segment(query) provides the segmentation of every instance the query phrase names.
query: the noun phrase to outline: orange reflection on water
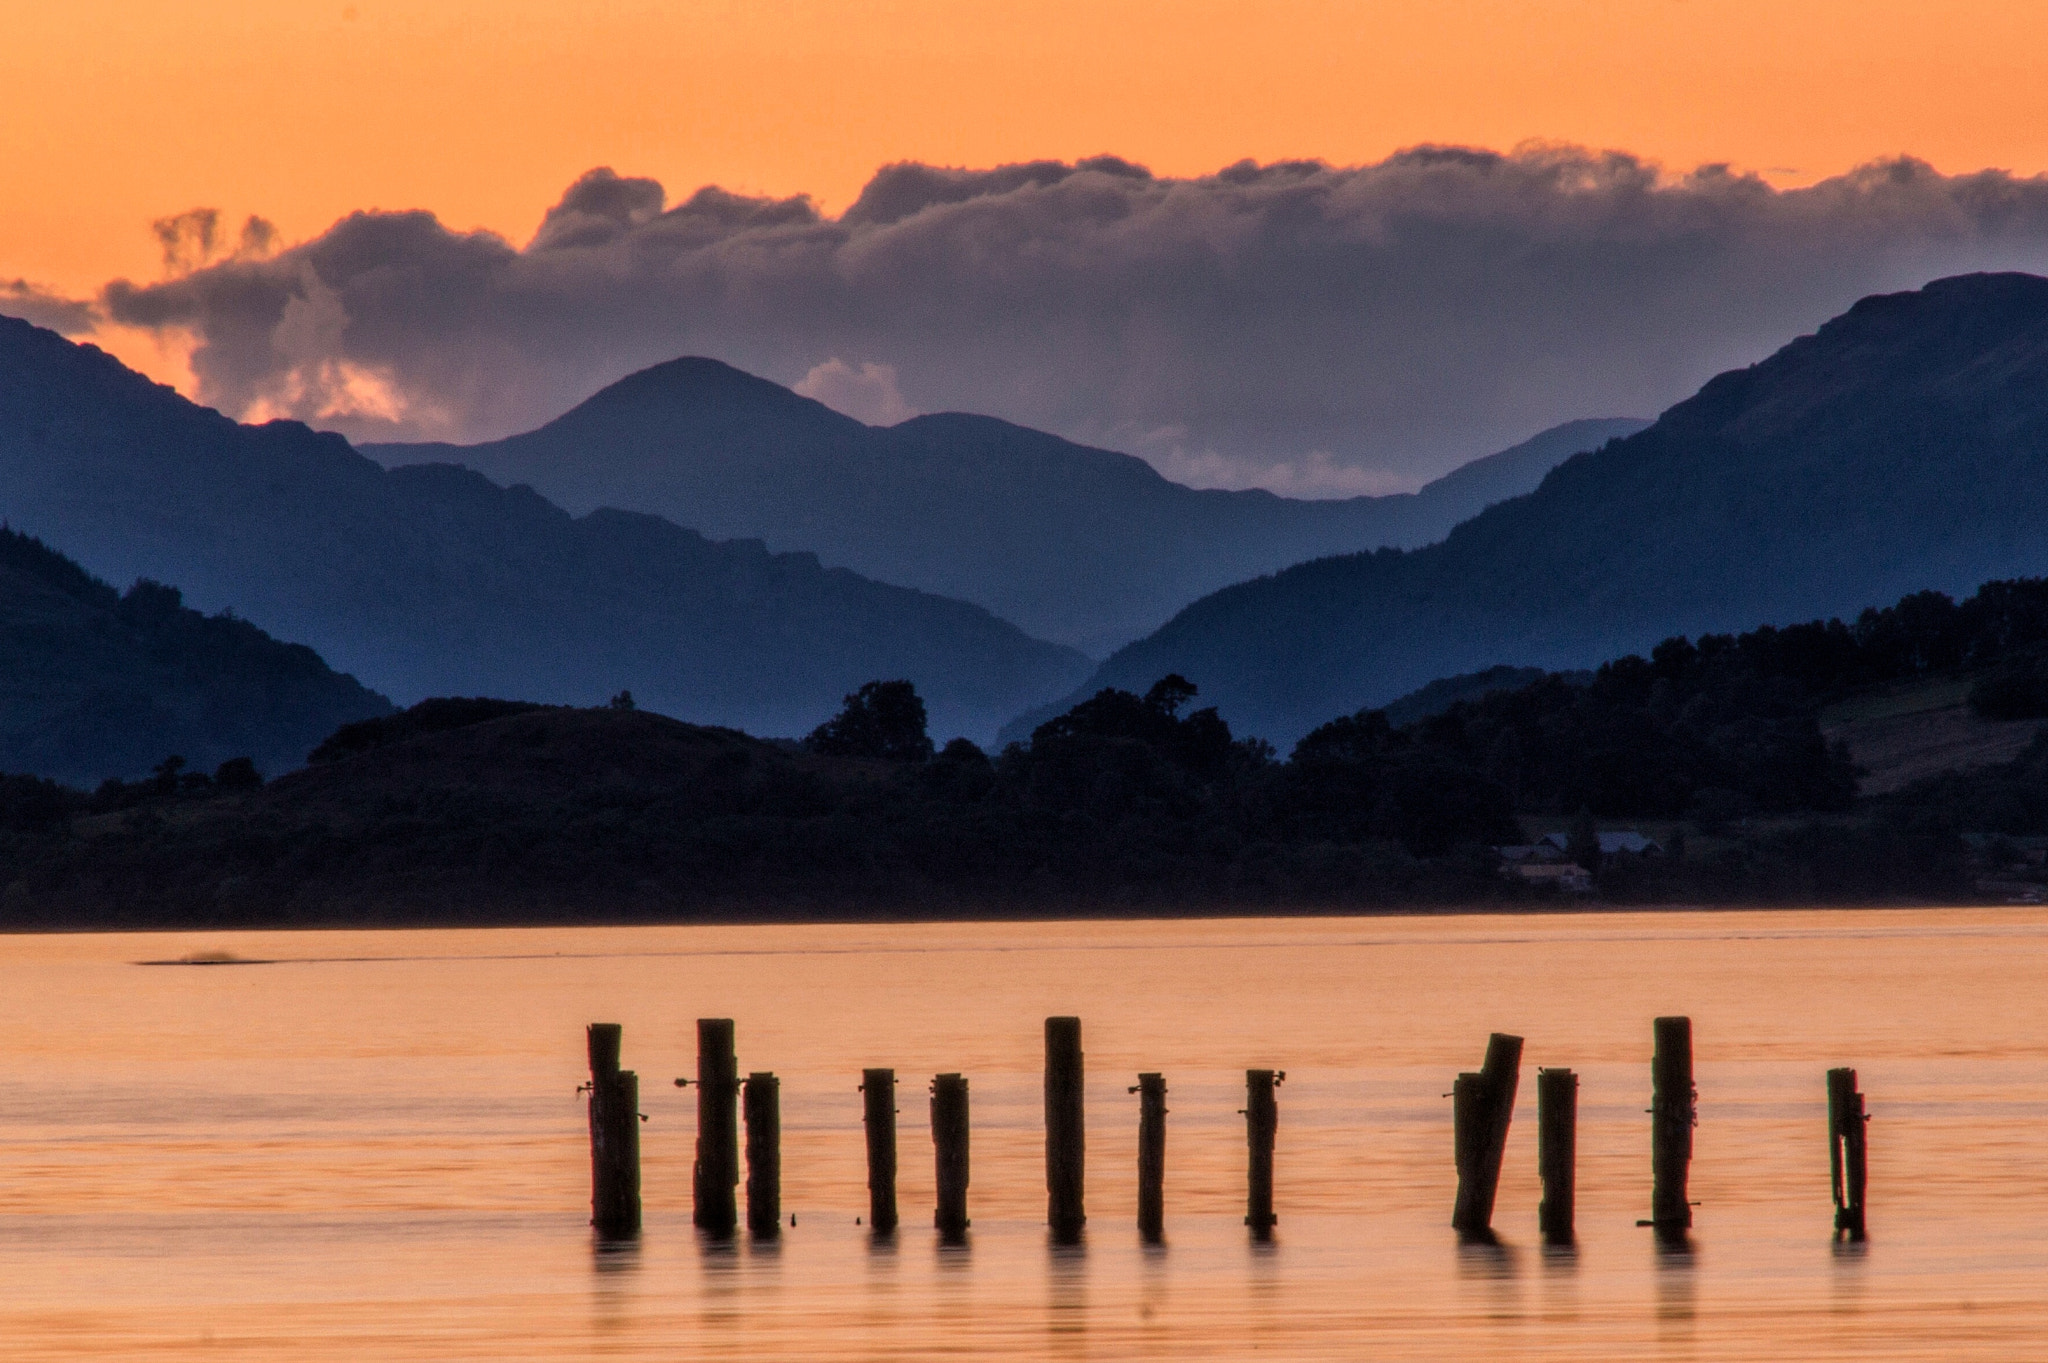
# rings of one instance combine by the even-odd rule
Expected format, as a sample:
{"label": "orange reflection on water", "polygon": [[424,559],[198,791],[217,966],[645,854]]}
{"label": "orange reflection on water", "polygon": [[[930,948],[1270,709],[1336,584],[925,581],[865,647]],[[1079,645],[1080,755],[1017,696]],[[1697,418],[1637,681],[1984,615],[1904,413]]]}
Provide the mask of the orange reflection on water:
{"label": "orange reflection on water", "polygon": [[[2014,1357],[2048,1327],[2048,1179],[2038,1155],[2048,1104],[2048,912],[2014,909],[965,925],[13,937],[0,971],[0,1330],[8,1356],[344,1358],[1049,1357]],[[699,1244],[688,1223],[695,1094],[669,1082],[694,1070],[694,1017],[736,1017],[741,1066],[782,1076],[785,1211],[798,1218],[777,1246]],[[616,1020],[643,1093],[647,1233],[635,1248],[595,1248],[588,1233],[582,1027]],[[1450,1078],[1477,1065],[1490,1029],[1526,1036],[1522,1090],[1496,1217],[1502,1246],[1461,1249],[1451,1237]],[[1693,1253],[1660,1256],[1634,1220],[1647,1213],[1650,1017],[1693,1016],[1702,1111],[1692,1180],[1699,1228]],[[1042,1228],[1041,1019],[1054,1012],[1082,1015],[1089,1075],[1089,1234],[1083,1249],[1053,1252]],[[1534,1066],[1580,1072],[1579,1250],[1546,1254],[1535,1238]],[[1823,1071],[1854,1064],[1872,1106],[1872,1244],[1856,1252],[1831,1246]],[[970,1076],[974,1118],[971,1246],[935,1245],[925,1085],[941,1069]],[[903,1229],[889,1246],[867,1241],[859,1070],[882,1064],[900,1074]],[[1243,1069],[1281,1067],[1277,1241],[1254,1247],[1243,1232]],[[1147,1250],[1135,1237],[1136,1072],[1155,1068],[1170,1084],[1166,1247]],[[210,949],[273,964],[139,967]]]}

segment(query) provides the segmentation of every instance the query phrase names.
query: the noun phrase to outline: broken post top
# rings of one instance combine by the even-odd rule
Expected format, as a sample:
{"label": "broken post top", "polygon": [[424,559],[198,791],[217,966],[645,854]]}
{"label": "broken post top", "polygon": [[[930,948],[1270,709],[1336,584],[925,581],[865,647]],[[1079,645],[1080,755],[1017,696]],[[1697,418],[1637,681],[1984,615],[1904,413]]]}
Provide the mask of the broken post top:
{"label": "broken post top", "polygon": [[594,1023],[587,1027],[587,1042],[590,1070],[594,1076],[609,1077],[617,1074],[620,1070],[622,1042],[622,1026],[618,1024]]}
{"label": "broken post top", "polygon": [[1490,1037],[1480,1073],[1490,1081],[1518,1072],[1524,1042],[1523,1037],[1494,1032]]}

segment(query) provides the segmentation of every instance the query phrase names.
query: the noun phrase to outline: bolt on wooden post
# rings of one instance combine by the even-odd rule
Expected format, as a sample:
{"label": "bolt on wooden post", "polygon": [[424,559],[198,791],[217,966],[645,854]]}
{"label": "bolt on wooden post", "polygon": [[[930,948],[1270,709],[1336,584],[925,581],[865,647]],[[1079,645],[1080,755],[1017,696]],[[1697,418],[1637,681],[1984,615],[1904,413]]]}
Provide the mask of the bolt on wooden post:
{"label": "bolt on wooden post", "polygon": [[1543,1193],[1539,1208],[1539,1230],[1547,1244],[1564,1246],[1575,1242],[1575,1146],[1577,1077],[1570,1069],[1539,1069],[1537,1076],[1539,1172]]}
{"label": "bolt on wooden post", "polygon": [[864,1119],[868,1162],[868,1186],[870,1194],[870,1223],[873,1235],[893,1234],[898,1222],[896,1187],[897,1155],[895,1091],[896,1081],[893,1069],[872,1068],[863,1070]]}
{"label": "bolt on wooden post", "polygon": [[967,1200],[969,1180],[969,1102],[968,1081],[958,1073],[936,1075],[931,1086],[931,1118],[935,1152],[937,1204],[934,1222],[943,1240],[956,1243],[964,1239],[968,1227]]}
{"label": "bolt on wooden post", "polygon": [[591,1075],[589,1112],[592,1170],[592,1225],[603,1238],[620,1238],[638,1234],[641,1226],[637,1075],[620,1069],[622,1027],[616,1024],[591,1024],[587,1030],[587,1048]]}
{"label": "bolt on wooden post", "polygon": [[1048,1017],[1044,1022],[1045,1052],[1044,1093],[1048,1206],[1047,1217],[1054,1242],[1068,1244],[1080,1241],[1085,1223],[1084,1198],[1084,1170],[1085,1152],[1083,1054],[1081,1044],[1081,1020],[1076,1017]]}
{"label": "bolt on wooden post", "polygon": [[1277,1220],[1273,1207],[1274,1152],[1277,1128],[1277,1086],[1284,1078],[1284,1073],[1268,1069],[1248,1069],[1246,1073],[1247,1105],[1248,1169],[1248,1209],[1245,1221],[1255,1240],[1269,1239]]}
{"label": "bolt on wooden post", "polygon": [[1867,1130],[1864,1096],[1858,1091],[1856,1071],[1852,1068],[1838,1068],[1827,1071],[1830,1149],[1833,1194],[1836,1210],[1834,1224],[1836,1236],[1855,1243],[1866,1240]]}
{"label": "bolt on wooden post", "polygon": [[1517,1091],[1523,1038],[1497,1033],[1491,1034],[1481,1072],[1460,1074],[1454,1084],[1454,1158],[1459,1178],[1452,1220],[1453,1227],[1467,1237],[1489,1237],[1507,1136]]}
{"label": "bolt on wooden post", "polygon": [[779,1079],[771,1072],[750,1072],[744,1087],[747,1168],[746,1191],[748,1228],[751,1236],[758,1239],[776,1239],[780,1232]]}
{"label": "bolt on wooden post", "polygon": [[1683,1244],[1692,1225],[1692,1210],[1688,1195],[1688,1178],[1697,1108],[1693,1071],[1691,1023],[1689,1017],[1662,1017],[1654,1020],[1652,1156],[1653,1180],[1651,1226],[1660,1241]]}
{"label": "bolt on wooden post", "polygon": [[737,1117],[738,1079],[734,1022],[730,1019],[698,1019],[698,1131],[694,1185],[694,1225],[714,1235],[731,1235],[738,1221],[735,1191],[739,1180],[738,1122]]}
{"label": "bolt on wooden post", "polygon": [[1165,1157],[1166,1086],[1161,1073],[1140,1073],[1138,1085],[1130,1091],[1140,1095],[1138,1155],[1138,1228],[1143,1239],[1154,1244],[1163,1239],[1163,1180]]}

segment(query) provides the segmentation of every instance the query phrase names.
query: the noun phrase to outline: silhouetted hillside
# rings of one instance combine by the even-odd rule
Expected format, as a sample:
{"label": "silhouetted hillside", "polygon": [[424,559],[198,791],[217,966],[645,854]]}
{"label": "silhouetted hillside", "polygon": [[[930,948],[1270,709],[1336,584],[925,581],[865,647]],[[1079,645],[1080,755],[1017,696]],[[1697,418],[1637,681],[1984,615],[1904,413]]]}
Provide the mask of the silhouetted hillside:
{"label": "silhouetted hillside", "polygon": [[573,511],[609,505],[656,513],[714,536],[759,537],[776,548],[808,550],[869,576],[975,602],[1035,634],[1101,653],[1153,628],[1189,601],[1228,583],[1331,552],[1432,542],[1490,503],[1527,491],[1558,461],[1646,424],[1627,419],[1575,421],[1464,467],[1414,494],[1326,501],[1287,500],[1262,491],[1198,491],[1168,481],[1139,458],[1081,445],[989,417],[941,413],[878,429],[714,360],[686,357],[630,375],[538,430],[482,445],[365,445],[363,450],[390,465],[429,460],[461,463],[501,482],[529,484]]}
{"label": "silhouetted hillside", "polygon": [[127,370],[107,355],[18,321],[0,318],[0,517],[56,545],[105,578],[175,581],[205,609],[231,608],[277,634],[306,642],[334,663],[404,701],[435,694],[508,694],[546,701],[593,703],[628,688],[655,710],[773,733],[802,733],[831,713],[842,694],[873,676],[910,677],[920,686],[942,731],[987,734],[1006,716],[1069,688],[1088,666],[1079,654],[1034,639],[977,607],[823,568],[811,554],[771,554],[758,542],[717,543],[653,516],[606,510],[574,518],[527,488],[499,488],[478,474],[442,465],[387,472],[342,441],[289,422],[243,427]]}
{"label": "silhouetted hillside", "polygon": [[1755,366],[1719,376],[1641,433],[1564,462],[1533,493],[1490,508],[1428,548],[1323,559],[1223,590],[1189,607],[1155,634],[1115,654],[1075,696],[1106,686],[1132,686],[1171,670],[1199,677],[1224,714],[1244,730],[1284,742],[1328,714],[1384,703],[1432,679],[1503,663],[1572,669],[1673,635],[1841,614],[1925,588],[1962,593],[1982,580],[2048,571],[2048,279],[2009,274],[1955,277],[1914,292],[1871,298]]}
{"label": "silhouetted hillside", "polygon": [[311,648],[280,642],[244,620],[185,609],[177,589],[142,580],[123,594],[32,538],[0,528],[0,768],[91,786],[108,777],[139,777],[175,754],[200,771],[243,756],[271,774],[300,766],[311,748],[340,724],[382,715],[392,708],[385,699],[330,669]]}

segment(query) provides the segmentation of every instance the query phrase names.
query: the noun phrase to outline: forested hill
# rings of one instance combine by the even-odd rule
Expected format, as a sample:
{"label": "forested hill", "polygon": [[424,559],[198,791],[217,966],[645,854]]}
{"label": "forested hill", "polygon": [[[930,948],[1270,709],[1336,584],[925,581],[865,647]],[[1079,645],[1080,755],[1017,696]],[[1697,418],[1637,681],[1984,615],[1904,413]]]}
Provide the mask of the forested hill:
{"label": "forested hill", "polygon": [[306,643],[335,665],[405,703],[429,695],[509,694],[546,702],[598,703],[624,688],[663,713],[773,734],[803,732],[830,713],[845,692],[874,676],[911,677],[926,694],[942,731],[989,735],[1006,716],[1070,689],[1089,665],[1081,654],[1035,639],[978,607],[824,568],[812,554],[771,554],[758,541],[717,542],[653,516],[605,510],[574,518],[527,488],[501,488],[474,472],[434,465],[387,472],[340,439],[290,422],[242,426],[128,370],[108,355],[16,320],[0,318],[0,518],[47,541],[108,581],[173,581],[202,610],[230,609],[277,635]]}
{"label": "forested hill", "polygon": [[1252,491],[1197,490],[1173,483],[1133,456],[1085,446],[989,417],[952,413],[922,416],[888,428],[870,427],[771,382],[707,358],[683,358],[630,375],[535,431],[480,445],[366,445],[362,449],[388,464],[455,461],[504,483],[526,483],[575,512],[607,505],[655,513],[710,535],[758,537],[777,549],[803,549],[872,577],[975,602],[1037,635],[1101,654],[1144,633],[1199,596],[1235,581],[1335,551],[1428,544],[1489,504],[1529,490],[1560,460],[1645,425],[1628,419],[1574,421],[1465,466],[1414,494],[1311,501]]}
{"label": "forested hill", "polygon": [[1226,589],[1190,606],[1162,629],[1112,656],[1074,697],[1104,686],[1135,687],[1169,671],[1195,676],[1234,726],[1276,741],[1292,741],[1329,714],[1385,703],[1431,680],[1500,664],[1576,669],[1667,637],[1856,612],[1926,587],[1961,594],[1983,580],[2048,571],[2048,279],[2004,273],[1947,278],[1917,291],[1871,298],[1751,368],[1721,375],[1643,432],[1564,462],[1531,494],[1492,507],[1424,550],[1330,557]]}
{"label": "forested hill", "polygon": [[271,774],[301,766],[311,748],[339,725],[388,713],[389,701],[330,668],[310,648],[278,641],[244,620],[187,610],[177,589],[144,580],[122,594],[32,538],[0,528],[0,768],[90,786],[108,777],[136,778],[176,755],[201,772],[240,756]]}

